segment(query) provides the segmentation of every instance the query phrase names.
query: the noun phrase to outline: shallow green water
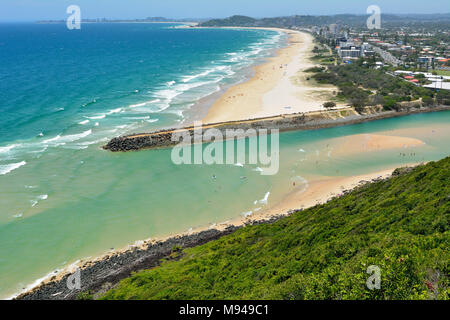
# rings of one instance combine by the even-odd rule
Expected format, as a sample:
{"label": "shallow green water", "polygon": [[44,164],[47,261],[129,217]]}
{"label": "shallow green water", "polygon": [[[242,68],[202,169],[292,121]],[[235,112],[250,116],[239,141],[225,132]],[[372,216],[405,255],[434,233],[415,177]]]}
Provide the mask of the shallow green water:
{"label": "shallow green water", "polygon": [[[328,129],[282,133],[280,137],[280,172],[273,176],[264,176],[256,170],[257,165],[245,165],[241,167],[230,165],[174,165],[170,159],[171,149],[115,154],[101,150],[99,143],[82,150],[52,149],[43,154],[39,161],[32,162],[0,178],[0,189],[3,195],[0,200],[0,297],[7,297],[48,274],[80,259],[99,255],[113,248],[120,248],[139,240],[187,231],[192,228],[223,222],[259,208],[264,209],[276,204],[288,192],[292,190],[292,182],[296,181],[296,188],[305,188],[314,176],[348,176],[374,172],[408,163],[437,160],[449,155],[450,111],[397,118]],[[356,153],[346,156],[333,154],[333,148],[340,140],[335,138],[368,133],[407,136],[423,140],[427,145],[407,150],[403,148],[381,151]],[[269,191],[267,205],[263,200]]]}

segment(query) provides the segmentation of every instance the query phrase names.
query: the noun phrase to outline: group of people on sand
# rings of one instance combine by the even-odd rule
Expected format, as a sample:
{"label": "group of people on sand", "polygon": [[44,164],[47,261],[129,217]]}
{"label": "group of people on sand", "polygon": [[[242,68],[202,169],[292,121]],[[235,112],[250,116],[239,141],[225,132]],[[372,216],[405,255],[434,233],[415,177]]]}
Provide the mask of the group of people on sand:
{"label": "group of people on sand", "polygon": [[404,153],[400,153],[400,156],[405,157],[409,156],[414,157],[416,156],[416,153],[409,153],[411,154]]}

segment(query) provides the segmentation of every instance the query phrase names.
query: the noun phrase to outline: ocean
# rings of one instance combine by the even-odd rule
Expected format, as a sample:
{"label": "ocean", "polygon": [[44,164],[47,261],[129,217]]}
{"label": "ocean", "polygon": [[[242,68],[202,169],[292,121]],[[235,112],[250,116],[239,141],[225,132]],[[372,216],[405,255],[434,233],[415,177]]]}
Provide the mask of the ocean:
{"label": "ocean", "polygon": [[[261,210],[279,202],[291,189],[294,180],[297,189],[307,188],[309,182],[317,176],[343,176],[373,172],[408,163],[435,160],[448,155],[450,148],[443,137],[448,136],[450,112],[418,115],[329,129],[282,133],[280,137],[280,172],[274,176],[263,176],[256,165],[176,165],[170,160],[171,150],[165,149],[126,153],[110,153],[100,148],[110,138],[131,132],[141,132],[176,126],[200,118],[205,111],[205,103],[211,95],[218,94],[230,85],[246,80],[251,74],[251,66],[262,62],[287,41],[284,35],[274,31],[238,29],[205,29],[183,28],[173,24],[83,24],[81,31],[68,31],[63,24],[2,24],[0,31],[0,298],[7,298],[81,259],[89,259],[144,239],[160,237],[220,223]],[[331,147],[340,143],[340,138],[355,134],[375,133],[412,136],[427,143],[405,157],[399,149],[376,152],[334,156]]]}

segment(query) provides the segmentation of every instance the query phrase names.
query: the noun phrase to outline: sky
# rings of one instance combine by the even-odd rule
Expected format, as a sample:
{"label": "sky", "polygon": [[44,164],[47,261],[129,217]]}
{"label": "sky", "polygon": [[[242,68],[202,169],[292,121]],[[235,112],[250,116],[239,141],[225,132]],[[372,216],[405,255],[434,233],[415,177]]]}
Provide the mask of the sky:
{"label": "sky", "polygon": [[449,0],[311,0],[0,0],[0,21],[5,22],[18,21],[61,20],[67,18],[66,9],[69,5],[76,5],[80,6],[83,19],[89,18],[132,19],[160,16],[170,18],[222,18],[237,14],[255,17],[267,17],[310,14],[311,15],[326,15],[344,13],[365,14],[368,5],[378,5],[383,13],[445,13],[450,12]]}

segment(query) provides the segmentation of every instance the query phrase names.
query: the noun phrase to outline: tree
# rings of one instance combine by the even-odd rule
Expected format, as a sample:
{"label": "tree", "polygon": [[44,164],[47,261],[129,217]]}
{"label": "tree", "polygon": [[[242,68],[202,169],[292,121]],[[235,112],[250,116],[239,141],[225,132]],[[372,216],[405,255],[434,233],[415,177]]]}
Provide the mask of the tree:
{"label": "tree", "polygon": [[327,102],[323,104],[323,107],[327,109],[331,109],[336,107],[336,103],[334,102]]}
{"label": "tree", "polygon": [[422,96],[422,101],[425,106],[430,106],[434,104],[434,100],[433,98],[428,96],[424,96],[423,98]]}
{"label": "tree", "polygon": [[386,110],[399,110],[399,106],[397,102],[393,98],[389,97],[385,97],[384,99],[383,108]]}

